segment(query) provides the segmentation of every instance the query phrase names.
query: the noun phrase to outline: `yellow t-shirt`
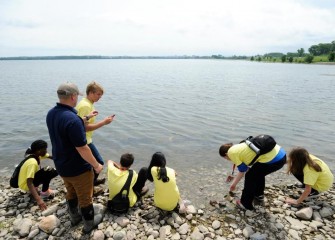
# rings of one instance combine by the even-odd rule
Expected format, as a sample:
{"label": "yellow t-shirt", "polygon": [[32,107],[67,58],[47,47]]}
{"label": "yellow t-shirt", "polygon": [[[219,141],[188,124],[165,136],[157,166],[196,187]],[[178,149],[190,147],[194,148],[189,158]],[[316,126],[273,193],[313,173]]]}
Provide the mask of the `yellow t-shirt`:
{"label": "yellow t-shirt", "polygon": [[39,169],[39,166],[35,158],[31,157],[33,158],[29,158],[21,167],[18,180],[18,184],[19,188],[25,191],[29,191],[29,189],[27,183],[27,179],[30,178],[34,178],[34,177],[36,173]]}
{"label": "yellow t-shirt", "polygon": [[320,192],[322,192],[326,191],[330,189],[333,183],[334,179],[334,177],[329,168],[322,160],[310,154],[309,156],[311,157],[314,162],[315,162],[321,167],[322,171],[320,172],[315,171],[314,169],[310,167],[306,164],[306,165],[303,170],[304,176],[304,184],[310,185],[312,188]]}
{"label": "yellow t-shirt", "polygon": [[[93,103],[89,100],[86,98],[84,98],[77,104],[76,109],[78,111],[77,115],[81,117],[87,116],[88,115],[93,111],[95,110],[94,107]],[[88,144],[92,143],[92,139],[93,131],[87,131],[86,134],[87,144]],[[90,123],[94,123],[95,121],[95,117],[91,117],[88,122]]]}
{"label": "yellow t-shirt", "polygon": [[[113,164],[109,164],[108,167],[107,174],[108,178],[109,196],[109,200],[113,199],[115,195],[117,195],[125,184],[128,177],[129,173],[128,171],[122,171],[114,166]],[[132,189],[136,182],[138,177],[137,173],[133,170],[133,175],[130,186],[129,193],[128,198],[129,196],[130,207],[134,206],[137,200],[137,196],[136,195]]]}
{"label": "yellow t-shirt", "polygon": [[[256,155],[256,153],[248,146],[244,143],[239,143],[241,144],[232,145],[234,146],[230,147],[227,153],[228,156],[231,161],[238,166],[243,163],[247,165],[251,164],[250,163]],[[268,153],[259,156],[257,160],[255,161],[262,163],[266,163],[270,161],[274,158],[275,158],[278,153],[279,152],[281,147],[277,144],[274,149],[273,149]]]}
{"label": "yellow t-shirt", "polygon": [[155,189],[154,192],[154,205],[163,210],[170,211],[174,209],[177,205],[180,197],[179,190],[176,184],[176,179],[175,172],[173,169],[166,167],[167,175],[169,177],[169,181],[168,182],[164,182],[160,179],[159,181],[158,178],[158,167],[153,167],[151,168],[151,172],[154,182]]}

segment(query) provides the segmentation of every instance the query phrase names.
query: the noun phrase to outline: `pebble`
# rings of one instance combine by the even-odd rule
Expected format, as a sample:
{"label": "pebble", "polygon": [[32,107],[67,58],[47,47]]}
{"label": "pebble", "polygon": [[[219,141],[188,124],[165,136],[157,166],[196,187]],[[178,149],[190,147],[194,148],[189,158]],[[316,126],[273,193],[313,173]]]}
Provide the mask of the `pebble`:
{"label": "pebble", "polygon": [[[224,191],[216,191],[217,187],[223,187],[224,178],[221,171],[215,171],[209,172],[204,169],[191,172],[197,175],[204,173],[209,174],[207,178],[203,176],[205,183],[199,183],[200,188],[196,190],[180,188],[186,208],[186,213],[172,212],[163,213],[153,206],[153,197],[150,192],[127,213],[117,216],[107,212],[105,206],[108,194],[104,194],[94,197],[94,207],[96,215],[100,223],[92,233],[86,235],[82,233],[82,223],[72,227],[70,223],[64,198],[65,190],[61,180],[56,185],[58,192],[56,198],[47,202],[48,210],[40,211],[35,202],[30,196],[8,186],[8,177],[0,177],[1,194],[0,201],[0,239],[16,239],[20,238],[35,239],[90,239],[97,240],[104,239],[127,240],[144,239],[172,239],[176,240],[183,239],[205,240],[250,239],[260,240],[265,239],[320,239],[335,239],[335,193],[334,188],[324,193],[317,199],[307,201],[297,206],[285,204],[285,198],[289,195],[299,195],[301,190],[287,183],[286,175],[279,183],[267,184],[265,192],[265,206],[256,206],[254,211],[244,211],[236,208],[233,202],[233,198],[229,199],[224,197]],[[204,197],[201,203],[197,205],[198,198],[194,203],[186,198],[188,191],[192,197],[192,192],[201,192],[200,196]],[[241,190],[236,195],[240,196]],[[194,181],[193,186],[198,185]]]}

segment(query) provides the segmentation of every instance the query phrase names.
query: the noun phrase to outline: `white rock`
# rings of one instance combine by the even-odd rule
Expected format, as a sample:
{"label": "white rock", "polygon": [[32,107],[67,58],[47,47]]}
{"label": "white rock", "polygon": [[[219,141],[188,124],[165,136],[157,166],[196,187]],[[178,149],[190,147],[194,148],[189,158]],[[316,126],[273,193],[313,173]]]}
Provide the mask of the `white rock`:
{"label": "white rock", "polygon": [[293,239],[300,240],[301,239],[297,231],[296,231],[292,229],[289,230],[289,234]]}
{"label": "white rock", "polygon": [[220,228],[221,226],[221,222],[217,220],[216,220],[212,222],[212,226],[214,230],[216,230]]}
{"label": "white rock", "polygon": [[181,235],[183,235],[187,234],[190,227],[188,224],[189,223],[185,223],[181,225],[178,230]]}
{"label": "white rock", "polygon": [[98,230],[96,231],[94,231],[92,238],[92,240],[104,240],[105,236],[103,232],[104,231]]}
{"label": "white rock", "polygon": [[308,220],[312,218],[313,214],[313,209],[310,207],[306,207],[308,208],[304,208],[296,212],[296,216],[301,219],[306,220]]}
{"label": "white rock", "polygon": [[115,219],[115,222],[122,227],[122,228],[127,226],[130,222],[131,221],[127,218],[122,216],[123,217],[119,217]]}
{"label": "white rock", "polygon": [[46,217],[43,217],[41,221],[39,222],[38,227],[43,231],[48,234],[52,233],[54,229],[60,225],[60,220],[54,215],[50,215]]}

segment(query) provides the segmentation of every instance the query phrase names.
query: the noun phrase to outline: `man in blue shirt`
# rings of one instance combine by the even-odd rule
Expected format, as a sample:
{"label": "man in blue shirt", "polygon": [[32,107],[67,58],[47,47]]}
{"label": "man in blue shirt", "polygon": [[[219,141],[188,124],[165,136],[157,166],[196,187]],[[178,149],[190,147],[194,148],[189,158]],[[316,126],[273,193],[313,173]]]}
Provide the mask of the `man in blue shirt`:
{"label": "man in blue shirt", "polygon": [[92,166],[95,172],[100,173],[103,167],[96,160],[87,144],[85,128],[83,120],[77,116],[77,112],[74,108],[78,100],[78,95],[81,95],[76,85],[72,83],[65,83],[60,85],[57,91],[59,102],[48,113],[46,119],[47,124],[52,145],[52,152],[53,158],[57,171],[63,180],[67,191],[66,197],[72,226],[80,223],[81,217],[78,211],[78,202],[81,209],[84,225],[83,232],[88,233],[97,225],[94,223],[93,194],[93,179],[94,175]]}

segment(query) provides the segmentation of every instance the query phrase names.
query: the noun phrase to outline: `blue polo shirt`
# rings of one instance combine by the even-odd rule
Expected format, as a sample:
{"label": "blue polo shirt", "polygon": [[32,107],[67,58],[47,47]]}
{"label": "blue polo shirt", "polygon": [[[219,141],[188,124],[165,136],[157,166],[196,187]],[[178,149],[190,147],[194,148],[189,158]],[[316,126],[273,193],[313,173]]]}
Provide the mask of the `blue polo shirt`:
{"label": "blue polo shirt", "polygon": [[91,165],[82,158],[76,148],[77,147],[81,147],[87,144],[84,124],[82,119],[78,116],[76,111],[73,107],[59,103],[47,113],[46,121],[52,145],[52,154],[56,169],[60,176],[67,177],[71,177],[79,175],[91,169]]}

